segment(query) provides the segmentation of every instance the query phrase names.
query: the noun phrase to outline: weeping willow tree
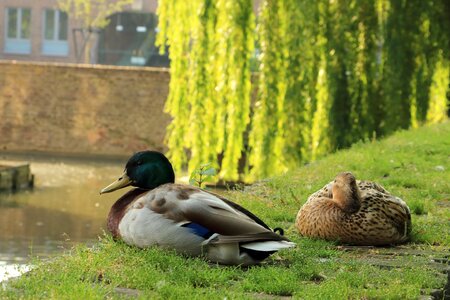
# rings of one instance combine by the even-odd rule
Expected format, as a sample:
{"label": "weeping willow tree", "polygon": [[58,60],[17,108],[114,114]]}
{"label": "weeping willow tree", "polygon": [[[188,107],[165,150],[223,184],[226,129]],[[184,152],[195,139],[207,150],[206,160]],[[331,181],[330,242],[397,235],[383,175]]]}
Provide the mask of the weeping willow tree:
{"label": "weeping willow tree", "polygon": [[376,1],[345,1],[337,0],[330,3],[327,7],[326,14],[327,30],[325,34],[326,38],[327,69],[328,87],[332,104],[329,112],[331,149],[347,147],[357,140],[369,138],[377,132],[377,121],[381,118],[380,113],[381,107],[378,90],[381,77],[381,61],[377,56],[381,53],[377,53],[380,49],[377,44],[381,33],[379,29]]}
{"label": "weeping willow tree", "polygon": [[251,179],[267,176],[282,172],[330,150],[329,120],[328,115],[330,103],[324,51],[326,44],[324,33],[326,29],[324,14],[326,7],[325,1],[309,2],[303,1],[287,0],[285,1],[265,1],[261,9],[258,28],[257,32],[261,51],[258,87],[259,94],[253,111],[255,111],[250,134],[250,163],[251,167],[250,174]]}
{"label": "weeping willow tree", "polygon": [[[416,0],[406,1],[384,1],[385,18],[382,20],[385,31],[383,86],[385,118],[383,132],[388,133],[400,128],[406,128],[424,123],[428,120],[442,120],[446,114],[446,109],[433,109],[437,107],[447,106],[448,100],[446,96],[448,85],[449,38],[450,22],[448,16],[450,4],[446,1],[435,0],[425,1]],[[433,110],[429,110],[432,106]]]}
{"label": "weeping willow tree", "polygon": [[[251,173],[255,175],[262,174],[267,174],[278,168],[284,171],[287,167],[285,159],[284,150],[286,142],[284,129],[286,125],[286,96],[288,81],[287,75],[289,64],[288,60],[289,54],[289,39],[288,32],[289,28],[288,7],[286,1],[266,1],[263,6],[260,17],[260,25],[258,29],[260,49],[263,54],[261,58],[259,85],[259,98],[255,105],[256,111],[254,117],[253,127],[250,136],[250,143],[252,150],[250,157],[250,163],[253,167]],[[263,26],[271,22],[273,26]]]}
{"label": "weeping willow tree", "polygon": [[254,16],[251,0],[228,1],[224,0],[202,0],[188,1],[164,0],[159,2],[158,13],[160,31],[156,42],[164,50],[166,45],[169,46],[169,55],[171,62],[171,79],[166,110],[173,118],[168,130],[167,138],[168,154],[175,168],[179,170],[187,164],[190,171],[202,164],[208,162],[221,165],[221,177],[234,180],[239,178],[238,169],[244,143],[243,136],[249,122],[250,98],[251,89],[250,80],[250,58],[253,53],[254,41]]}
{"label": "weeping willow tree", "polygon": [[[377,0],[373,1],[341,0],[300,1],[294,0],[266,0],[261,2],[257,21],[253,14],[252,1],[199,0],[189,1],[161,0],[159,4],[160,32],[158,36],[159,45],[168,46],[171,63],[171,83],[166,108],[173,118],[167,137],[170,158],[178,170],[187,164],[191,170],[202,163],[212,162],[220,166],[222,178],[235,180],[243,176],[239,167],[243,152],[247,151],[247,178],[252,180],[279,173],[358,141],[381,136],[398,129],[441,121],[447,118],[448,107],[450,40],[448,33],[450,29],[450,3],[445,0]],[[258,57],[258,69],[251,81],[250,62],[256,41]],[[252,102],[249,96],[256,90]]]}
{"label": "weeping willow tree", "polygon": [[219,0],[216,5],[219,12],[215,39],[217,44],[217,54],[214,65],[216,82],[214,88],[218,103],[215,107],[224,106],[216,111],[217,121],[214,125],[217,133],[216,153],[223,153],[220,176],[223,178],[235,180],[239,177],[238,171],[239,163],[244,147],[243,135],[250,121],[251,74],[250,69],[250,60],[254,50],[254,28],[255,24],[252,1],[246,0],[233,1]]}

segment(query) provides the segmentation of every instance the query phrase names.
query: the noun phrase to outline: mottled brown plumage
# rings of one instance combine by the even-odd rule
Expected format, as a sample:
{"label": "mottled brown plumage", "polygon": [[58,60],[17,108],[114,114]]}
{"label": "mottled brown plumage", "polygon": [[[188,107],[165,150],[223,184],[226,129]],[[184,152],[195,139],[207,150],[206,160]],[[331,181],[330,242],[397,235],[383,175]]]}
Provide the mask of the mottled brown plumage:
{"label": "mottled brown plumage", "polygon": [[351,173],[346,172],[340,174],[331,182],[310,196],[298,213],[296,220],[296,226],[300,234],[305,236],[339,241],[343,243],[358,245],[382,245],[402,243],[408,240],[411,229],[411,221],[410,210],[404,201],[392,195],[377,183],[366,181],[357,181]]}

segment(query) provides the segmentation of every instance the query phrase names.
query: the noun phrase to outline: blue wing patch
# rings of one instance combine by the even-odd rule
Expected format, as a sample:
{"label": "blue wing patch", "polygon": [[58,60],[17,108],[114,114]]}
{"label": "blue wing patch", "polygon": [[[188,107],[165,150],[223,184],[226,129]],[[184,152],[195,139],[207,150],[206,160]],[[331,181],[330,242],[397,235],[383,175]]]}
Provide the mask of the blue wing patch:
{"label": "blue wing patch", "polygon": [[188,228],[195,234],[202,237],[202,238],[207,239],[211,237],[214,233],[205,227],[201,225],[194,223],[185,223],[187,224],[183,224],[182,227],[186,227]]}

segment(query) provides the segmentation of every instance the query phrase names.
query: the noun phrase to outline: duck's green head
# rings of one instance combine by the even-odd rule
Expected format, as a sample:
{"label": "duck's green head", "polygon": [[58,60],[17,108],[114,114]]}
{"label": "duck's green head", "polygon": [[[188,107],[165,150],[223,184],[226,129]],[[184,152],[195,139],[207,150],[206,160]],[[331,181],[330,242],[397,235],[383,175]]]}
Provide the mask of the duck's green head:
{"label": "duck's green head", "polygon": [[111,192],[127,186],[133,186],[145,189],[152,189],[166,183],[173,183],[175,179],[174,171],[170,162],[162,153],[154,151],[142,151],[134,154],[128,161],[123,174],[114,182],[101,190],[100,194]]}

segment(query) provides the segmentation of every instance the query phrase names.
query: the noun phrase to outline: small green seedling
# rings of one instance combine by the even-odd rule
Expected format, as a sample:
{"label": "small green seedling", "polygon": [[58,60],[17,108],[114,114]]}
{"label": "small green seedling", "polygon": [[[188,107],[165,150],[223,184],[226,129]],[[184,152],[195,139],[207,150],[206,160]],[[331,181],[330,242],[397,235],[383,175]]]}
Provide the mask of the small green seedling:
{"label": "small green seedling", "polygon": [[211,163],[207,163],[201,165],[192,172],[189,179],[189,183],[194,186],[198,186],[198,187],[202,188],[202,184],[206,182],[210,182],[214,181],[214,177],[218,174],[215,168],[211,166]]}

